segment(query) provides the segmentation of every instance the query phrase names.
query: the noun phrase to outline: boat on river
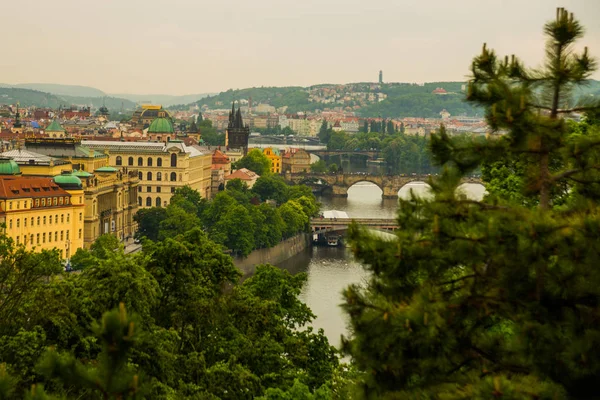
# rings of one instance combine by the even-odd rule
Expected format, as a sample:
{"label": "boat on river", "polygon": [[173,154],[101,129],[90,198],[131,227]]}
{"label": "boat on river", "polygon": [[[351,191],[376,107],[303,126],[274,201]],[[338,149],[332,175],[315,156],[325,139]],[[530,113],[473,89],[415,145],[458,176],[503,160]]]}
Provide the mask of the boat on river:
{"label": "boat on river", "polygon": [[339,246],[340,242],[340,237],[337,235],[329,235],[327,238],[327,245],[331,247],[335,247]]}

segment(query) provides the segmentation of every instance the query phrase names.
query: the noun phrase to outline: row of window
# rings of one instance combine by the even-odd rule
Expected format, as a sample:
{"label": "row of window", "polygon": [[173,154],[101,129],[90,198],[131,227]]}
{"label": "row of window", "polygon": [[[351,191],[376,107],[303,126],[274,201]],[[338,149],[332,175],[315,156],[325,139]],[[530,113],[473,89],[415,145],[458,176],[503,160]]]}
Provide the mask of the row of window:
{"label": "row of window", "polygon": [[[43,207],[47,206],[68,205],[70,201],[68,197],[47,197],[49,198],[44,198],[32,200],[32,206],[38,207],[42,206]],[[13,203],[16,205],[16,209],[20,209],[21,205],[21,201],[14,201],[16,202],[9,202],[9,210],[13,210]],[[23,200],[23,208],[27,209],[29,205],[28,200]]]}
{"label": "row of window", "polygon": [[[151,197],[147,197],[145,202],[147,207],[152,207],[152,201]],[[161,207],[162,203],[161,202],[161,198],[159,197],[158,196],[155,200],[155,206],[157,207]],[[140,207],[141,206],[143,205],[143,201],[142,197],[138,197],[138,202]],[[166,206],[166,200],[165,202],[165,208]]]}
{"label": "row of window", "polygon": [[[171,172],[170,175],[167,173],[164,174],[165,181],[177,181],[177,175],[175,172]],[[153,173],[151,172],[147,172],[146,176],[146,180],[148,181],[152,181],[153,179]],[[163,175],[161,172],[157,172],[156,175],[156,181],[162,181]],[[142,172],[139,172],[139,179],[142,180],[144,176]],[[182,179],[182,174],[179,174],[179,181],[183,180]]]}
{"label": "row of window", "polygon": [[[32,245],[36,244],[37,245],[47,243],[45,242],[52,243],[53,241],[53,233],[54,235],[54,242],[59,242],[59,231],[54,232],[49,232],[37,233],[34,237],[34,234],[28,235],[23,235],[23,244],[28,246],[28,244]],[[69,240],[70,232],[69,230],[65,231],[60,231],[60,241]],[[21,236],[16,236],[16,243],[21,245]],[[82,229],[78,229],[78,238],[81,239],[82,237]]]}
{"label": "row of window", "polygon": [[[156,193],[160,193],[162,192],[162,188],[161,186],[157,186],[155,190]],[[152,188],[151,186],[147,186],[147,188],[146,192],[150,193],[151,191],[152,193]],[[176,188],[174,187],[170,187],[170,192],[173,193],[174,193]],[[139,189],[140,193],[141,192],[143,191],[141,186]]]}
{"label": "row of window", "polygon": [[[173,153],[170,157],[170,163],[171,167],[177,167],[177,154]],[[119,166],[124,165],[122,156],[116,156],[116,165]],[[144,161],[143,157],[138,157],[137,162],[137,166],[144,166]],[[156,158],[156,166],[159,167],[163,166],[163,162],[162,158]],[[153,160],[152,156],[147,158],[146,166],[153,166]],[[128,157],[128,166],[134,166],[134,157]]]}
{"label": "row of window", "polygon": [[[49,224],[51,225],[53,220],[52,216],[42,216],[44,217],[37,216],[37,226]],[[36,219],[33,217],[31,217],[30,222],[30,227],[36,226],[35,223]],[[16,228],[20,228],[21,220],[20,218],[16,218]],[[65,218],[65,214],[60,214],[60,223],[64,223]],[[23,218],[23,226],[27,227],[28,218]],[[9,229],[12,229],[13,225],[13,219],[9,219]],[[54,223],[58,225],[58,213],[54,217]],[[70,214],[66,214],[66,222],[70,224]],[[83,217],[82,213],[79,213],[79,221],[82,221]]]}

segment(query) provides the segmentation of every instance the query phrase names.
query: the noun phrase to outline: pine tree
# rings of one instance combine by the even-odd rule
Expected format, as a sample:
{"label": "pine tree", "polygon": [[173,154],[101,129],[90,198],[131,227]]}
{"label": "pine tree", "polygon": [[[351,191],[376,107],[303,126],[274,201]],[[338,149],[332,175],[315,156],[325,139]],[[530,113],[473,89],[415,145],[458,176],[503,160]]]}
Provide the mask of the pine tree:
{"label": "pine tree", "polygon": [[369,124],[368,120],[365,119],[363,125],[363,131],[364,133],[368,133],[369,131]]}
{"label": "pine tree", "polygon": [[390,135],[394,135],[396,133],[393,121],[392,120],[388,120],[387,125],[387,131]]}
{"label": "pine tree", "polygon": [[[350,230],[353,252],[367,267],[372,276],[365,288],[355,285],[346,289],[344,307],[349,314],[353,337],[344,340],[343,349],[367,375],[359,390],[359,398],[534,399],[599,398],[600,392],[596,377],[600,376],[600,178],[600,126],[596,126],[582,134],[571,135],[564,118],[572,112],[600,111],[600,102],[569,107],[571,89],[586,81],[596,65],[585,50],[577,55],[571,46],[583,33],[582,25],[563,9],[558,9],[556,19],[546,24],[544,30],[548,38],[544,68],[530,71],[516,57],[500,59],[484,45],[481,55],[474,59],[467,100],[485,108],[487,122],[495,133],[486,138],[449,137],[443,127],[429,142],[434,159],[443,170],[440,177],[430,182],[435,197],[431,200],[414,197],[399,204],[397,239],[392,242],[374,238],[354,225]],[[511,159],[528,156],[524,177],[529,195],[538,197],[537,206],[527,207],[499,199],[482,202],[466,199],[455,191],[463,178],[484,163]],[[566,185],[570,188],[570,199],[560,206],[552,202],[554,188]]]}

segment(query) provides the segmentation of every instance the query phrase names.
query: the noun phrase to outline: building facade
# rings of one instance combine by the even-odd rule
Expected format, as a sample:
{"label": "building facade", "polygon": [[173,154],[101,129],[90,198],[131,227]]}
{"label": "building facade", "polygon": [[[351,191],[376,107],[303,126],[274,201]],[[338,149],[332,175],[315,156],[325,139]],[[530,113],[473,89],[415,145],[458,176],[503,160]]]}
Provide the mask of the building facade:
{"label": "building facade", "polygon": [[283,153],[282,160],[282,172],[301,173],[310,171],[310,166],[311,162],[310,158],[310,154],[303,149],[295,148],[290,148]]}
{"label": "building facade", "polygon": [[248,142],[250,133],[250,129],[246,124],[244,126],[240,108],[236,112],[233,104],[232,109],[229,115],[229,122],[226,131],[225,144],[226,148],[241,149],[244,156],[247,154],[248,148]]}
{"label": "building facade", "polygon": [[69,259],[76,250],[83,247],[84,224],[83,220],[84,206],[83,193],[81,182],[77,179],[66,179],[59,176],[54,178],[21,176],[18,166],[13,160],[0,159],[0,223],[4,224],[6,235],[12,238],[16,244],[23,244],[27,250],[42,249],[50,250],[56,248],[64,259]]}
{"label": "building facade", "polygon": [[280,153],[278,149],[268,147],[263,149],[263,153],[271,162],[271,172],[273,173],[280,174],[282,171],[282,158]]}
{"label": "building facade", "polygon": [[91,149],[105,151],[109,158],[109,165],[119,169],[123,168],[127,172],[135,169],[138,173],[139,183],[137,194],[137,199],[139,207],[166,207],[176,189],[187,185],[196,190],[205,198],[210,199],[212,154],[202,152],[193,146],[188,146],[177,140],[173,140],[166,143],[144,142],[98,141],[82,141],[83,145]]}

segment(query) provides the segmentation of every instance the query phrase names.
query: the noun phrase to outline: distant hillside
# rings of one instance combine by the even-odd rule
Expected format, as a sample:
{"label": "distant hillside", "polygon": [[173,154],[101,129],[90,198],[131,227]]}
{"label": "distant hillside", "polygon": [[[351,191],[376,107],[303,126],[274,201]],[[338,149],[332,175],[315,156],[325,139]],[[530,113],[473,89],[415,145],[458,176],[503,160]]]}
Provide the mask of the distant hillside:
{"label": "distant hillside", "polygon": [[91,106],[97,109],[104,105],[110,110],[121,110],[122,107],[125,110],[131,110],[136,108],[136,103],[127,99],[114,97],[97,97],[65,96],[58,96],[64,100],[64,105],[80,105]]}
{"label": "distant hillside", "polygon": [[[482,116],[482,111],[465,100],[465,94],[462,89],[466,82],[433,82],[422,84],[398,83],[385,83],[381,85],[368,82],[341,85],[323,84],[306,87],[266,87],[231,90],[204,98],[196,102],[199,106],[206,105],[212,108],[230,108],[232,101],[252,98],[253,104],[266,103],[278,108],[287,105],[287,112],[309,111],[350,107],[361,117],[381,117],[390,118],[413,117],[439,117],[439,113],[445,109],[452,115]],[[600,96],[600,81],[590,81],[589,84],[577,90],[574,94],[575,99],[582,99],[588,96]],[[441,87],[447,94],[434,94],[433,91]],[[383,98],[366,100],[372,95],[379,96]]]}
{"label": "distant hillside", "polygon": [[26,83],[22,84],[17,84],[12,86],[16,88],[22,88],[35,90],[49,93],[57,95],[92,97],[101,97],[107,95],[102,91],[92,87],[72,85],[68,85],[45,83]]}
{"label": "distant hillside", "polygon": [[34,90],[6,87],[0,87],[0,104],[15,104],[18,102],[23,106],[28,107],[32,106],[39,107],[44,107],[57,108],[62,104],[64,104],[64,100],[52,94]]}
{"label": "distant hillside", "polygon": [[166,107],[179,104],[187,104],[195,102],[201,99],[214,94],[215,93],[207,93],[184,95],[179,96],[160,94],[149,94],[145,95],[120,93],[118,94],[112,94],[112,96],[129,100],[136,103],[149,102],[153,104],[160,104]]}

